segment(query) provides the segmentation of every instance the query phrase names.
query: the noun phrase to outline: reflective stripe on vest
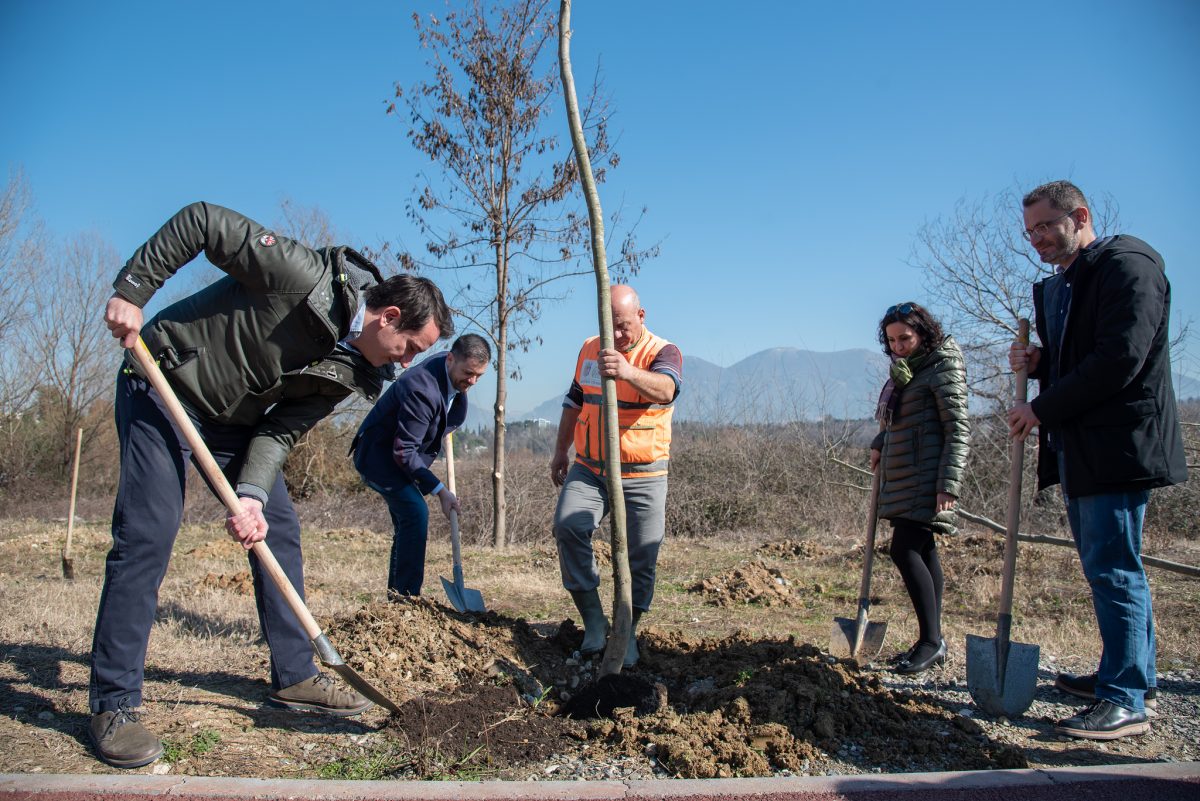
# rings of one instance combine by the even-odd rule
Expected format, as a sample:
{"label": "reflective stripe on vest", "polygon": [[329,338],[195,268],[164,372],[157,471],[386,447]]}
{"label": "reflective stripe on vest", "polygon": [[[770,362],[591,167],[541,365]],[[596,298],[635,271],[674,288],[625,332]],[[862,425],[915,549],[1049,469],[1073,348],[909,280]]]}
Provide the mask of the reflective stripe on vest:
{"label": "reflective stripe on vest", "polygon": [[[673,403],[661,404],[648,401],[626,381],[616,381],[622,477],[645,477],[668,474],[668,467]],[[577,362],[575,379],[583,390],[583,403],[575,430],[575,445],[578,462],[601,475],[604,471],[602,395],[597,363],[600,346],[600,337],[592,337],[583,344]],[[649,370],[656,356],[669,342],[644,329],[642,337],[632,350],[624,354],[632,366],[644,370]]]}

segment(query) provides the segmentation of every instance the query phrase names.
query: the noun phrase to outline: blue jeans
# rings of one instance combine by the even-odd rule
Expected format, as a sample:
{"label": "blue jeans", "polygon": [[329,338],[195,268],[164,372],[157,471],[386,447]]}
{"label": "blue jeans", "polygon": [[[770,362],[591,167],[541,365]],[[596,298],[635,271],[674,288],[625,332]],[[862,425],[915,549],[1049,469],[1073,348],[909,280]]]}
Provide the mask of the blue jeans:
{"label": "blue jeans", "polygon": [[390,556],[387,586],[389,594],[419,596],[423,582],[429,513],[425,498],[415,484],[405,482],[386,487],[367,480],[367,485],[381,495],[386,501],[394,528],[393,542]]}
{"label": "blue jeans", "polygon": [[1141,559],[1142,527],[1149,491],[1137,491],[1074,497],[1064,496],[1071,529],[1080,557],[1084,574],[1090,586],[1103,648],[1097,672],[1096,697],[1136,712],[1144,711],[1144,693],[1156,685],[1156,648],[1151,596]]}

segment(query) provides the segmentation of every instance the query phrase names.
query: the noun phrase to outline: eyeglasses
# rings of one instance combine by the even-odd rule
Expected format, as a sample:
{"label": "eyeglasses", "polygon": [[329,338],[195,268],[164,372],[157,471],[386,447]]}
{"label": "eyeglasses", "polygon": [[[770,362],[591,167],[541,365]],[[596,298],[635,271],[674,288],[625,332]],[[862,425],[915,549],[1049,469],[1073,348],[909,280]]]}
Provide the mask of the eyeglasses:
{"label": "eyeglasses", "polygon": [[1031,229],[1026,229],[1022,232],[1022,236],[1031,243],[1035,238],[1040,238],[1044,236],[1052,225],[1071,215],[1079,209],[1075,208],[1051,220],[1039,223]]}
{"label": "eyeglasses", "polygon": [[885,317],[898,313],[901,315],[908,315],[914,310],[915,306],[913,303],[905,303],[891,306],[885,311]]}

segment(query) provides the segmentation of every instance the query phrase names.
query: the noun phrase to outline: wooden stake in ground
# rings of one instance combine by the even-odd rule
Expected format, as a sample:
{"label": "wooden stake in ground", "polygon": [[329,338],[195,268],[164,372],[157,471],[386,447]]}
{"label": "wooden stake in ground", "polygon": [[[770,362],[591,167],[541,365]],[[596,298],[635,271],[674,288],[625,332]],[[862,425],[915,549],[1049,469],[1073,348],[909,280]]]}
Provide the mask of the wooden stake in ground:
{"label": "wooden stake in ground", "polygon": [[77,431],[73,462],[72,477],[70,488],[69,511],[68,515],[66,541],[62,552],[61,565],[64,578],[70,580],[74,579],[73,559],[71,551],[75,513],[77,488],[83,430],[80,426]]}
{"label": "wooden stake in ground", "polygon": [[[620,674],[632,626],[631,580],[628,559],[626,533],[627,527],[621,480],[620,448],[615,378],[605,376],[602,380],[602,406],[604,425],[604,460],[610,510],[612,563],[614,578],[613,626],[600,667],[600,676]],[[580,117],[569,56],[571,0],[560,0],[559,53],[560,71],[574,151],[589,213],[593,265],[596,281],[601,349],[614,348],[610,292],[604,241],[603,216]]]}

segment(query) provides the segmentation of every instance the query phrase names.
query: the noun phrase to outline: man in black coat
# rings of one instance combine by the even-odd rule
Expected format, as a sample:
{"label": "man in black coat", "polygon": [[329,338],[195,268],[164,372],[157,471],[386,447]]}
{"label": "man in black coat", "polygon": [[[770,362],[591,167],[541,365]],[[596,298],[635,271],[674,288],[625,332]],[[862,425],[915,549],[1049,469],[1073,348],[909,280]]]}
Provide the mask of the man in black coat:
{"label": "man in black coat", "polygon": [[1025,234],[1044,263],[1057,265],[1056,274],[1034,285],[1036,325],[1041,347],[1012,345],[1009,364],[1015,372],[1024,366],[1039,380],[1040,392],[1032,402],[1017,405],[1008,413],[1011,435],[1023,439],[1035,426],[1039,429],[1038,489],[1058,483],[1062,486],[1069,522],[1091,590],[1103,649],[1097,672],[1086,675],[1058,674],[1056,688],[1095,702],[1081,713],[1059,722],[1055,731],[1075,737],[1104,740],[1149,732],[1147,711],[1156,701],[1155,638],[1150,592],[1140,555],[1144,514],[1150,489],[1184,482],[1188,475],[1170,372],[1169,336],[1170,290],[1162,257],[1145,242],[1125,234],[1097,239],[1089,204],[1080,190],[1068,181],[1056,181],[1036,188],[1023,199]]}
{"label": "man in black coat", "polygon": [[363,421],[352,446],[355,465],[367,485],[382,495],[388,505],[394,528],[387,584],[389,595],[419,595],[423,581],[429,511],[424,496],[430,494],[438,498],[444,515],[459,509],[458,499],[429,468],[439,454],[444,437],[462,425],[467,415],[467,392],[487,370],[491,354],[487,340],[476,334],[465,334],[455,341],[449,352],[435,355],[404,373],[383,395]]}

